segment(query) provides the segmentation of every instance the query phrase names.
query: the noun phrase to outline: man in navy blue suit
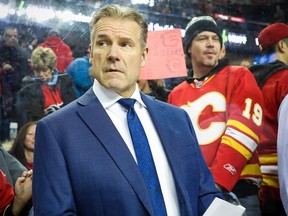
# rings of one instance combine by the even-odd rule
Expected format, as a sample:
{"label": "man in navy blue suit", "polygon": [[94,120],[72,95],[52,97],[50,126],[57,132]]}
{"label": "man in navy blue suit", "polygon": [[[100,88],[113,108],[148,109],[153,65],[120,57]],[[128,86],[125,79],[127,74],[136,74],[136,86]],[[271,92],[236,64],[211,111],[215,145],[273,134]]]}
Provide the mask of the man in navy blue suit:
{"label": "man in navy blue suit", "polygon": [[132,8],[114,5],[108,5],[95,13],[90,24],[91,34],[91,44],[90,61],[95,84],[85,94],[62,109],[40,120],[37,125],[34,164],[33,189],[33,203],[36,216],[73,215],[93,216],[102,215],[117,216],[121,215],[128,216],[157,215],[141,172],[137,165],[137,158],[126,120],[127,111],[117,102],[123,98],[132,98],[136,100],[134,108],[145,130],[154,161],[164,200],[164,215],[176,216],[180,215],[189,216],[202,215],[216,197],[222,197],[221,193],[216,189],[214,180],[202,156],[190,118],[184,110],[147,96],[140,92],[137,83],[139,77],[140,69],[145,63],[148,51],[146,43],[147,37],[147,24],[142,16]]}

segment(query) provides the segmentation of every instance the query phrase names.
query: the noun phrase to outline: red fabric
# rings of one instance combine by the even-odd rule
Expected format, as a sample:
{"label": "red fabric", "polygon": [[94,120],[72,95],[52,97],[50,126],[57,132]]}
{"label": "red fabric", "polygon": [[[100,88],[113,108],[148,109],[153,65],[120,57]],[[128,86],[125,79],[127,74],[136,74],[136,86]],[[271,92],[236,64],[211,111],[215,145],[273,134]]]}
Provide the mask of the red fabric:
{"label": "red fabric", "polygon": [[2,213],[6,207],[7,206],[11,203],[14,197],[14,191],[10,184],[8,182],[6,178],[4,173],[0,170],[0,213]]}
{"label": "red fabric", "polygon": [[57,63],[56,68],[59,72],[60,73],[64,73],[69,65],[73,60],[73,55],[72,51],[68,45],[64,43],[60,37],[48,36],[47,40],[40,44],[39,46],[52,48],[51,49],[53,50],[57,57]]}
{"label": "red fabric", "polygon": [[28,163],[26,164],[26,168],[29,170],[33,169],[33,162]]}
{"label": "red fabric", "polygon": [[253,179],[259,184],[262,178],[256,150],[262,128],[262,117],[263,97],[251,72],[244,67],[228,66],[201,83],[192,83],[184,82],[174,88],[169,95],[168,102],[186,110],[192,121],[196,135],[206,162],[214,176],[215,182],[221,185],[226,189],[230,191],[239,179],[248,178]]}
{"label": "red fabric", "polygon": [[258,39],[260,45],[262,49],[262,51],[270,47],[279,41],[287,37],[288,37],[288,25],[287,25],[283,23],[275,23],[273,24],[272,24],[263,29],[259,34]]}
{"label": "red fabric", "polygon": [[51,86],[43,85],[41,85],[42,90],[44,97],[44,109],[50,108],[49,107],[54,105],[58,106],[62,106],[63,105],[63,101],[61,97],[61,94],[59,89],[59,85],[57,84],[55,88],[55,91],[53,91]]}
{"label": "red fabric", "polygon": [[[278,175],[275,174],[275,167],[277,168],[278,161],[277,154],[277,144],[278,122],[278,112],[280,105],[284,98],[288,93],[288,87],[287,83],[288,77],[288,70],[283,70],[274,74],[267,80],[262,88],[262,92],[264,96],[264,100],[265,104],[264,111],[265,114],[263,132],[260,139],[260,145],[258,146],[258,150],[261,166],[266,168],[263,172],[263,184],[261,185],[259,194],[261,200],[270,199],[280,200],[279,184],[279,180]],[[275,157],[272,156],[275,155]]]}

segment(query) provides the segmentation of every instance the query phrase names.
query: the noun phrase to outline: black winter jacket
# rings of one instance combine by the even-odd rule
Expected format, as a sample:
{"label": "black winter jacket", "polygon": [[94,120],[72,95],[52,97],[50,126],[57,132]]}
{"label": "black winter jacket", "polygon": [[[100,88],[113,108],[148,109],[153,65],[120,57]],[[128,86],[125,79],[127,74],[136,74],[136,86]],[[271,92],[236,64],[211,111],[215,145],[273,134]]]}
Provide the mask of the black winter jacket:
{"label": "black winter jacket", "polygon": [[[17,93],[16,108],[17,115],[17,119],[19,126],[19,128],[24,124],[29,121],[37,121],[45,116],[44,109],[44,97],[41,86],[43,83],[39,80],[35,80],[27,84]],[[60,74],[56,83],[60,85],[60,91],[61,97],[63,101],[63,106],[67,105],[67,104],[76,99],[76,95],[73,87],[73,83],[71,79],[68,74]]]}

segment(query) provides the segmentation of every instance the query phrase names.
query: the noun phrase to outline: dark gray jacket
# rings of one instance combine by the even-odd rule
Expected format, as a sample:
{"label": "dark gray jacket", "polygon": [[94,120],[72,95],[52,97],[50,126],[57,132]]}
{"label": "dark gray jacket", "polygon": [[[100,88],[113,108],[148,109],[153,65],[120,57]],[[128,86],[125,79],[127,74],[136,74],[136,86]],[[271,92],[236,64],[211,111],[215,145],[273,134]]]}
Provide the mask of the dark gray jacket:
{"label": "dark gray jacket", "polygon": [[14,188],[15,183],[18,177],[22,175],[23,171],[27,170],[17,159],[12,156],[1,146],[0,147],[0,170],[2,170],[6,175],[6,177],[11,186]]}

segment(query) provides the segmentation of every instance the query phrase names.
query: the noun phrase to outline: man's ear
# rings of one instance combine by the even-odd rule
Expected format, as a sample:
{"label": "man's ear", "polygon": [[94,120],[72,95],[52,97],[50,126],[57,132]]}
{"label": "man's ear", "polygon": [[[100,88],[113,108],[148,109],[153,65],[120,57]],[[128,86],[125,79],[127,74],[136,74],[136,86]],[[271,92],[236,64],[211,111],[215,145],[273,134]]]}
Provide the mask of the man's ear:
{"label": "man's ear", "polygon": [[141,66],[142,68],[145,64],[147,59],[148,53],[148,47],[146,46],[143,51],[141,57]]}
{"label": "man's ear", "polygon": [[288,44],[287,44],[282,40],[280,40],[277,45],[278,48],[281,53],[286,52],[284,51],[288,49]]}
{"label": "man's ear", "polygon": [[89,63],[92,64],[93,57],[93,53],[92,46],[90,43],[89,48]]}

